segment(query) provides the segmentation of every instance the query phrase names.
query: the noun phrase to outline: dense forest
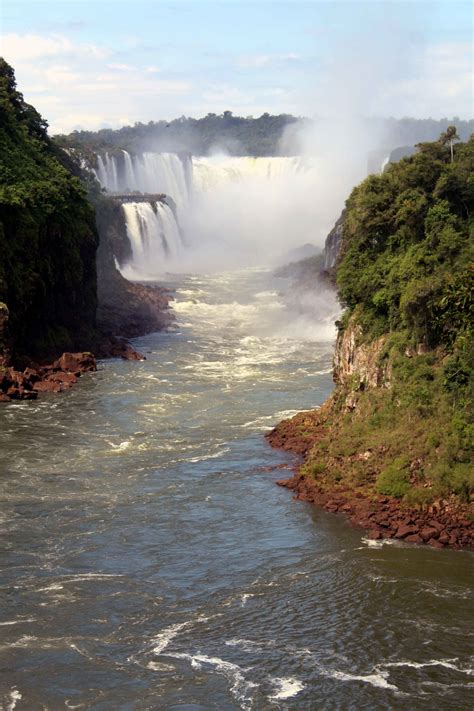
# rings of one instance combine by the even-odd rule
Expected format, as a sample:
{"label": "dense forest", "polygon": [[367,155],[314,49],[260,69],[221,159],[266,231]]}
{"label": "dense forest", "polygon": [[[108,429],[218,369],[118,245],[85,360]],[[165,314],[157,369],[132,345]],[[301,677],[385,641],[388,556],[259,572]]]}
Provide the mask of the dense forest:
{"label": "dense forest", "polygon": [[94,330],[97,301],[95,256],[98,243],[94,212],[87,199],[85,189],[78,178],[71,173],[73,166],[68,157],[47,135],[47,124],[33,107],[25,102],[22,95],[17,89],[13,69],[0,58],[0,301],[7,306],[9,313],[9,329],[16,355],[49,355],[89,343]]}
{"label": "dense forest", "polygon": [[303,419],[298,427],[311,445],[302,473],[329,491],[351,489],[368,496],[375,493],[400,498],[407,505],[423,505],[450,498],[468,503],[474,490],[473,448],[474,436],[474,251],[473,228],[474,190],[474,139],[459,143],[455,127],[448,128],[436,142],[418,144],[416,154],[388,167],[382,175],[370,176],[353,190],[346,204],[341,250],[336,268],[339,297],[345,309],[339,327],[335,364],[336,392],[310,425]]}
{"label": "dense forest", "polygon": [[[79,148],[84,151],[103,152],[107,150],[124,149],[134,154],[147,150],[177,152],[183,151],[204,156],[217,149],[224,150],[231,155],[269,156],[294,153],[296,149],[291,134],[303,126],[314,126],[318,131],[318,119],[310,120],[285,114],[277,115],[264,114],[258,118],[234,116],[231,111],[224,111],[222,115],[210,114],[198,119],[183,116],[172,121],[151,121],[147,124],[140,123],[118,129],[102,129],[96,132],[88,131],[75,131],[68,135],[55,136],[56,142],[64,148]],[[398,146],[413,145],[421,141],[433,140],[449,126],[450,119],[367,119],[367,132],[384,137],[380,147],[385,153]],[[456,118],[455,122],[461,138],[465,140],[474,129],[474,121],[463,121]],[[284,134],[289,139],[282,141]]]}

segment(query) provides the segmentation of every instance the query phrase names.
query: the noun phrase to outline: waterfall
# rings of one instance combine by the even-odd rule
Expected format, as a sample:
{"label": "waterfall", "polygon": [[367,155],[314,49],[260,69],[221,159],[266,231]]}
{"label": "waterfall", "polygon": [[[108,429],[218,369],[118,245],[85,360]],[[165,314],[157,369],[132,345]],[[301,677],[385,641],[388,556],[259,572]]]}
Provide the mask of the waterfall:
{"label": "waterfall", "polygon": [[172,209],[164,202],[135,202],[122,204],[128,237],[132,251],[132,260],[121,268],[123,275],[130,279],[146,279],[151,278],[164,271],[164,266],[168,260],[177,260],[182,250],[181,234]]}
{"label": "waterfall", "polygon": [[102,156],[97,155],[97,167],[94,172],[102,187],[111,193],[125,193],[137,191],[143,193],[164,193],[172,198],[179,210],[184,209],[188,202],[189,196],[187,173],[187,161],[172,153],[145,153],[138,155],[132,155],[122,149],[119,153],[112,155],[107,152]]}
{"label": "waterfall", "polygon": [[309,166],[303,158],[295,156],[291,157],[251,157],[247,156],[231,157],[219,156],[215,157],[199,157],[193,158],[192,165],[194,191],[205,192],[231,182],[242,182],[250,179],[263,181],[267,180],[272,181],[283,179],[287,179],[292,175],[305,171]]}
{"label": "waterfall", "polygon": [[[111,193],[139,193],[146,194],[135,202],[128,202],[123,206],[133,257],[129,265],[120,265],[136,278],[146,278],[170,269],[195,268],[199,260],[213,263],[219,253],[220,261],[233,265],[242,261],[256,263],[312,240],[317,220],[312,190],[316,173],[314,162],[299,156],[287,157],[214,156],[208,157],[189,157],[176,154],[146,152],[135,155],[122,150],[97,156],[95,175],[103,187]],[[161,202],[151,204],[145,195],[164,193],[172,199],[174,209]],[[181,233],[185,234],[188,251],[182,251]]]}

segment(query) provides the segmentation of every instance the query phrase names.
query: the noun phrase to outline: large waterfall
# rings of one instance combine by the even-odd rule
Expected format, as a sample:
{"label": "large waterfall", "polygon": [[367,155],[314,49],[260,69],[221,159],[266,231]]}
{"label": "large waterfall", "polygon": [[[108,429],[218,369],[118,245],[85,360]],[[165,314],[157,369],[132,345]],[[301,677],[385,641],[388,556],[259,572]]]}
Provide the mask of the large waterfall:
{"label": "large waterfall", "polygon": [[169,153],[145,153],[138,155],[131,155],[125,151],[121,151],[117,154],[111,155],[107,153],[103,156],[97,155],[97,162],[96,177],[104,188],[111,193],[127,193],[137,191],[143,193],[163,193],[172,197],[179,209],[184,207],[189,199],[189,192],[191,179],[189,173],[189,161],[184,157]]}
{"label": "large waterfall", "polygon": [[[132,248],[133,260],[124,270],[131,276],[145,278],[178,268],[203,268],[218,261],[220,265],[259,264],[269,256],[314,239],[315,226],[314,199],[308,199],[310,185],[315,173],[313,165],[302,157],[231,157],[227,156],[193,157],[175,154],[146,152],[139,155],[132,155],[125,151],[97,156],[96,178],[109,193],[165,193],[176,205],[175,211],[161,201],[153,205],[137,198],[137,202],[127,202],[123,207],[128,233]],[[189,250],[181,250],[181,232],[186,235]]]}

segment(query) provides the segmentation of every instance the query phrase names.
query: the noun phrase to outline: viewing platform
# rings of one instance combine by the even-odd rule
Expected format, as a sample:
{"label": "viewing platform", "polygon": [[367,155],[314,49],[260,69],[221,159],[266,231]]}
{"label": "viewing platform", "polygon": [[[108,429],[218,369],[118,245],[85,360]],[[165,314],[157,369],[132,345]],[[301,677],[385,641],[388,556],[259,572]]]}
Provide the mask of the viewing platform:
{"label": "viewing platform", "polygon": [[142,203],[165,202],[167,197],[165,194],[140,194],[127,193],[123,194],[107,194],[107,196],[115,201],[122,203]]}

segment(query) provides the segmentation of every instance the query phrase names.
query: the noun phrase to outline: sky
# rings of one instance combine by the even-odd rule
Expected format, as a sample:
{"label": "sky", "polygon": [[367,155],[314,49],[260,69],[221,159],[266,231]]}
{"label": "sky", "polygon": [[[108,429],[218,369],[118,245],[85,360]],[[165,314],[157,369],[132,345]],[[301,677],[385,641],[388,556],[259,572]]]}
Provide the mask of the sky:
{"label": "sky", "polygon": [[79,129],[93,130],[183,116],[199,116],[231,110],[234,114],[258,116],[265,112],[328,117],[346,112],[359,116],[459,117],[472,119],[473,111],[473,4],[451,0],[445,2],[374,0],[368,2],[327,0],[288,1],[119,0],[0,0],[1,54],[15,69],[19,89],[49,122],[52,134]]}

